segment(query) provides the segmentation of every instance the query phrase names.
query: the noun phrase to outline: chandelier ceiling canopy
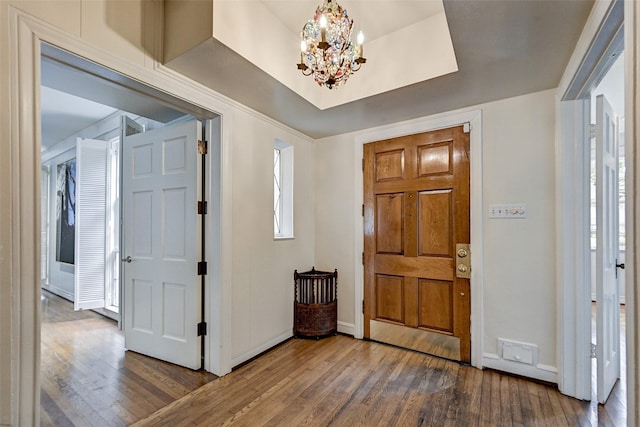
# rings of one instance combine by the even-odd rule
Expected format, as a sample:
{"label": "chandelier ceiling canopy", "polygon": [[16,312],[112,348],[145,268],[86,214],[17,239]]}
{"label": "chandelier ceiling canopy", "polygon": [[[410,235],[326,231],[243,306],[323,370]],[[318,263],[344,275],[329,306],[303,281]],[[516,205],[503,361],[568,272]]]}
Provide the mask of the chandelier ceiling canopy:
{"label": "chandelier ceiling canopy", "polygon": [[358,33],[355,44],[350,40],[354,21],[349,19],[346,10],[335,1],[331,0],[324,0],[323,4],[317,8],[314,16],[304,26],[301,33],[301,52],[300,63],[296,66],[306,76],[312,76],[319,85],[330,89],[340,86],[346,82],[351,74],[359,70],[361,65],[367,61],[363,56],[363,49],[364,37],[362,31]]}

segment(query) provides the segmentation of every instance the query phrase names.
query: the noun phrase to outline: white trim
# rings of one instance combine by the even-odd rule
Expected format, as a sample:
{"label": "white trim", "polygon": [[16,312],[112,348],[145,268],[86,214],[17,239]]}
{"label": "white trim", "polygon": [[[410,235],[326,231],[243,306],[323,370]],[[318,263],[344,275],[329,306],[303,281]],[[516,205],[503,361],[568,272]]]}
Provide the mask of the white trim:
{"label": "white trim", "polygon": [[369,142],[456,126],[461,124],[470,123],[470,149],[471,153],[470,176],[470,217],[472,264],[471,291],[471,365],[481,369],[483,361],[484,316],[483,311],[483,224],[482,183],[482,110],[458,111],[445,113],[366,130],[356,134],[354,141],[354,215],[355,233],[354,244],[355,262],[354,266],[355,310],[355,323],[354,338],[363,338],[364,328],[364,317],[361,306],[364,295],[364,273],[360,255],[364,249],[363,219],[361,215],[361,208],[363,201],[363,176],[361,164],[363,156],[363,145]]}
{"label": "white trim", "polygon": [[11,231],[12,311],[12,359],[15,364],[11,374],[15,380],[12,390],[12,421],[17,425],[36,425],[39,421],[40,393],[39,387],[40,345],[40,284],[38,279],[40,266],[39,251],[40,235],[34,234],[40,209],[40,192],[38,175],[40,171],[40,118],[37,112],[40,104],[38,86],[40,82],[39,65],[40,47],[35,36],[15,8],[9,6],[10,26],[10,53],[11,109],[10,140],[12,156],[9,175],[15,178],[15,184],[10,187],[11,219]]}
{"label": "white trim", "polygon": [[555,149],[556,167],[556,249],[557,267],[556,272],[558,309],[556,318],[557,330],[557,345],[558,387],[561,392],[570,396],[587,400],[591,398],[591,362],[590,355],[591,333],[591,281],[589,232],[590,204],[589,180],[590,150],[586,124],[590,116],[590,100],[561,101],[558,93],[556,115],[556,145]]}
{"label": "white trim", "polygon": [[626,234],[630,241],[626,247],[625,292],[626,304],[627,392],[627,426],[637,426],[640,422],[640,354],[639,343],[640,325],[640,312],[638,280],[638,266],[640,262],[639,234],[640,218],[640,198],[638,194],[640,187],[640,153],[639,148],[640,130],[640,4],[636,1],[626,1],[624,5],[625,81],[625,156],[628,173],[625,181],[627,198],[626,209]]}
{"label": "white trim", "polygon": [[51,293],[68,300],[69,301],[73,302],[74,300],[74,294],[69,292],[66,290],[54,284],[48,283],[47,284],[43,283],[44,284],[41,284],[42,289],[43,289]]}
{"label": "white trim", "polygon": [[354,336],[355,334],[355,324],[341,321],[337,321],[337,328],[338,332],[348,335]]}
{"label": "white trim", "polygon": [[293,336],[291,331],[288,331],[266,342],[259,346],[255,347],[248,351],[238,356],[234,357],[231,361],[231,366],[235,367],[268,350],[282,343],[287,340]]}
{"label": "white trim", "polygon": [[542,364],[537,364],[534,366],[503,359],[496,354],[490,353],[485,353],[482,360],[484,368],[488,368],[503,372],[509,373],[552,383],[557,383],[557,371],[555,367]]}
{"label": "white trim", "polygon": [[595,2],[580,37],[575,47],[571,57],[566,67],[558,86],[559,94],[561,98],[567,91],[571,85],[576,74],[583,64],[583,60],[588,51],[591,46],[595,36],[596,35],[614,0],[599,0]]}

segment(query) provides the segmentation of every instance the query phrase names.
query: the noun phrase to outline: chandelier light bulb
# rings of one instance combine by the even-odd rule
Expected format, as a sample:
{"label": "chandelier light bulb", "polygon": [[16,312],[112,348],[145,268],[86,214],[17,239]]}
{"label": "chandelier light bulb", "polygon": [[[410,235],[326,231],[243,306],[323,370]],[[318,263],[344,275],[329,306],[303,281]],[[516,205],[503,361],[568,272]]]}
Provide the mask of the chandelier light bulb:
{"label": "chandelier light bulb", "polygon": [[343,85],[352,74],[357,71],[366,60],[363,56],[363,50],[364,36],[361,30],[353,43],[351,39],[353,21],[347,15],[347,11],[334,0],[324,0],[322,5],[317,8],[313,17],[303,27],[301,34],[301,57],[297,67],[305,76],[312,76],[319,85],[330,89]]}
{"label": "chandelier light bulb", "polygon": [[319,25],[321,29],[326,29],[327,27],[327,19],[325,15],[323,13],[320,17],[319,21]]}
{"label": "chandelier light bulb", "polygon": [[363,32],[360,30],[357,35],[357,58],[362,60],[363,56],[363,52],[364,36]]}

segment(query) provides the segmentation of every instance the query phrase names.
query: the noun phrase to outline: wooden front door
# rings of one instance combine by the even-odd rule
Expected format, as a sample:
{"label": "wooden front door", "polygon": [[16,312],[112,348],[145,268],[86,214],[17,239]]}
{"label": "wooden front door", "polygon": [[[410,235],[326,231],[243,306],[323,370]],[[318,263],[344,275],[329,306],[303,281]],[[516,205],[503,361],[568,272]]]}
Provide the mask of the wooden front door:
{"label": "wooden front door", "polygon": [[469,134],[464,132],[463,126],[368,143],[364,147],[364,202],[365,338],[401,346],[460,361],[470,362],[470,292],[469,279],[457,277],[457,266],[462,258],[456,258],[456,244],[470,244],[469,188],[470,184]]}

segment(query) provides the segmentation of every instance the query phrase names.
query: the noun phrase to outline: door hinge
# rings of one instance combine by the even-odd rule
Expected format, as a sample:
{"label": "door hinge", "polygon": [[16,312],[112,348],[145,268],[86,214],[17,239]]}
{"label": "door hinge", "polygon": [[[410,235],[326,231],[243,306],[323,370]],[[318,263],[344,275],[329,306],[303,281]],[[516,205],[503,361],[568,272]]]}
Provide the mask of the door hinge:
{"label": "door hinge", "polygon": [[364,315],[365,311],[365,302],[366,301],[362,300],[362,312]]}
{"label": "door hinge", "polygon": [[197,208],[197,213],[201,215],[206,215],[207,213],[207,201],[198,201]]}
{"label": "door hinge", "polygon": [[197,324],[197,332],[198,336],[206,336],[207,334],[207,323],[205,322],[201,322]]}
{"label": "door hinge", "polygon": [[590,139],[594,139],[596,136],[596,124],[590,124],[588,125],[589,137]]}
{"label": "door hinge", "polygon": [[208,146],[207,141],[203,140],[198,140],[198,154],[203,155],[209,154],[208,153]]}
{"label": "door hinge", "polygon": [[590,345],[590,358],[594,359],[597,358],[596,350],[597,348],[596,344],[592,343]]}
{"label": "door hinge", "polygon": [[364,158],[362,158],[362,170],[364,173],[364,167],[365,169],[364,162]]}
{"label": "door hinge", "polygon": [[362,214],[363,218],[365,214],[365,206],[366,205],[362,204]]}
{"label": "door hinge", "polygon": [[197,263],[197,275],[206,275],[207,273],[207,263],[206,261],[202,261]]}

